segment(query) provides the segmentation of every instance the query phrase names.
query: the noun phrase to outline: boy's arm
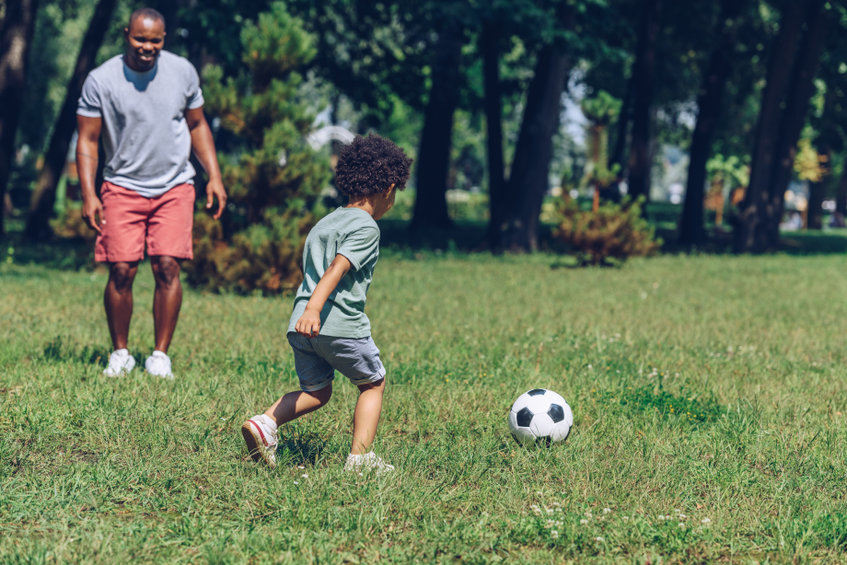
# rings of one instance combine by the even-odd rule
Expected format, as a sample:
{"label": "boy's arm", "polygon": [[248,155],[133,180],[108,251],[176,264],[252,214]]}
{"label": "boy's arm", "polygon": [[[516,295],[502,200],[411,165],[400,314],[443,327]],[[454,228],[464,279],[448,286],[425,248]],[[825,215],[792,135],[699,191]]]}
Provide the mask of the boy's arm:
{"label": "boy's arm", "polygon": [[343,255],[337,254],[319,281],[308,302],[304,313],[298,320],[295,326],[297,332],[308,337],[313,337],[319,334],[321,324],[320,315],[324,305],[343,277],[351,269],[351,262]]}

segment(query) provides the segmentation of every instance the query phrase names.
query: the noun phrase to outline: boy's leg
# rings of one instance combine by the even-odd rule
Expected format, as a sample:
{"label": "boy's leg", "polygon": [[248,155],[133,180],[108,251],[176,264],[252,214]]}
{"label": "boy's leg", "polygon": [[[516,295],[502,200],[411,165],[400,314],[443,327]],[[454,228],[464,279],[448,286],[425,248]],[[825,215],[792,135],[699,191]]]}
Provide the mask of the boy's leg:
{"label": "boy's leg", "polygon": [[269,417],[273,418],[278,426],[293,420],[301,416],[318,409],[327,403],[330,399],[332,392],[332,383],[327,386],[317,391],[294,391],[286,394],[271,406],[265,413]]}
{"label": "boy's leg", "polygon": [[350,453],[354,455],[360,455],[368,452],[374,440],[381,413],[385,383],[384,378],[377,382],[358,385],[360,393],[354,413],[353,438]]}
{"label": "boy's leg", "polygon": [[265,413],[249,419],[242,424],[242,435],[248,448],[248,453],[254,461],[264,460],[271,468],[276,466],[275,454],[278,442],[277,435],[278,426],[319,408],[328,402],[331,396],[332,390],[331,383],[322,389],[313,392],[297,391],[286,394],[271,406]]}

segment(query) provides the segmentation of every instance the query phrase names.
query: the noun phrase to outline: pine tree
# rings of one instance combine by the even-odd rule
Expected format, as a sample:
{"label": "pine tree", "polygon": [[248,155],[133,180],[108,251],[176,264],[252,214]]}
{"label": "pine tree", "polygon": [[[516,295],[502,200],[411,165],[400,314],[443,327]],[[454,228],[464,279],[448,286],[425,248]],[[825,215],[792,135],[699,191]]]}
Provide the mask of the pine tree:
{"label": "pine tree", "polygon": [[308,145],[306,138],[314,118],[300,93],[303,80],[298,71],[315,56],[314,40],[303,28],[302,22],[288,13],[283,3],[275,2],[269,11],[261,14],[255,23],[247,21],[241,34],[243,68],[234,76],[224,77],[221,67],[209,66],[204,73],[204,94],[207,112],[219,119],[224,136],[232,138],[232,154],[220,157],[223,180],[230,196],[223,222],[218,224],[205,214],[197,214],[195,221],[195,261],[186,266],[187,280],[192,285],[217,290],[274,293],[295,288],[300,279],[300,261],[303,239],[315,220],[314,211],[321,190],[327,183],[330,171],[327,159],[319,155]]}

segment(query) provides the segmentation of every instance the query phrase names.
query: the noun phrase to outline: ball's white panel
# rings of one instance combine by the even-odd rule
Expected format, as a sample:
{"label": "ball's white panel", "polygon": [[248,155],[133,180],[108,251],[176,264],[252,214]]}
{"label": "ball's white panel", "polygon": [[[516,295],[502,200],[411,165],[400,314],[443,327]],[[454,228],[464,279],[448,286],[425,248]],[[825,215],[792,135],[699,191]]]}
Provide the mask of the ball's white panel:
{"label": "ball's white panel", "polygon": [[527,407],[536,415],[546,413],[549,407],[549,400],[546,394],[542,396],[534,396],[528,397]]}
{"label": "ball's white panel", "polygon": [[567,420],[564,420],[556,424],[555,424],[551,432],[550,437],[553,442],[563,441],[568,436],[571,426],[567,422]]}
{"label": "ball's white panel", "polygon": [[537,438],[543,438],[551,435],[554,428],[554,423],[546,413],[542,413],[534,416],[530,425],[530,429]]}
{"label": "ball's white panel", "polygon": [[513,409],[508,416],[508,421],[510,430],[514,433],[517,429],[518,428],[516,418],[516,413]]}
{"label": "ball's white panel", "polygon": [[532,397],[524,393],[517,398],[514,403],[511,410],[516,413],[520,411],[520,410],[528,405]]}
{"label": "ball's white panel", "polygon": [[550,390],[546,390],[544,397],[551,403],[566,404],[566,402],[562,396],[555,392]]}
{"label": "ball's white panel", "polygon": [[563,423],[567,423],[569,428],[573,426],[573,414],[571,408],[567,403],[563,401],[563,406],[565,413],[565,417]]}
{"label": "ball's white panel", "polygon": [[533,443],[536,439],[530,428],[521,428],[517,427],[512,429],[512,433],[516,440],[523,445],[527,445]]}

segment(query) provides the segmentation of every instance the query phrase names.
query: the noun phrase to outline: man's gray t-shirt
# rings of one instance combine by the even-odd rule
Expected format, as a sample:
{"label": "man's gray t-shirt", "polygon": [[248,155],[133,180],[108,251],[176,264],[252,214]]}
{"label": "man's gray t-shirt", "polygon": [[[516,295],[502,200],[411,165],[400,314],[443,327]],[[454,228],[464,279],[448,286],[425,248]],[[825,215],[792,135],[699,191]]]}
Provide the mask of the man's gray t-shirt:
{"label": "man's gray t-shirt", "polygon": [[159,196],[175,186],[192,181],[195,171],[189,160],[191,148],[190,134],[184,114],[186,110],[198,108],[204,104],[197,71],[187,59],[166,51],[161,51],[154,68],[146,72],[134,71],[124,63],[123,54],[113,57],[92,71],[85,80],[77,109],[77,115],[102,118],[101,137],[105,151],[104,180],[135,191],[148,198]]}
{"label": "man's gray t-shirt", "polygon": [[335,290],[329,297],[321,313],[320,335],[349,338],[364,338],[370,336],[370,322],[364,311],[367,293],[379,255],[380,229],[369,213],[359,208],[338,208],[319,221],[312,229],[307,237],[303,255],[304,280],[297,292],[288,330],[294,333],[296,324],[304,312],[309,299],[326,270],[337,255],[341,254],[351,262],[351,269],[341,280]]}

